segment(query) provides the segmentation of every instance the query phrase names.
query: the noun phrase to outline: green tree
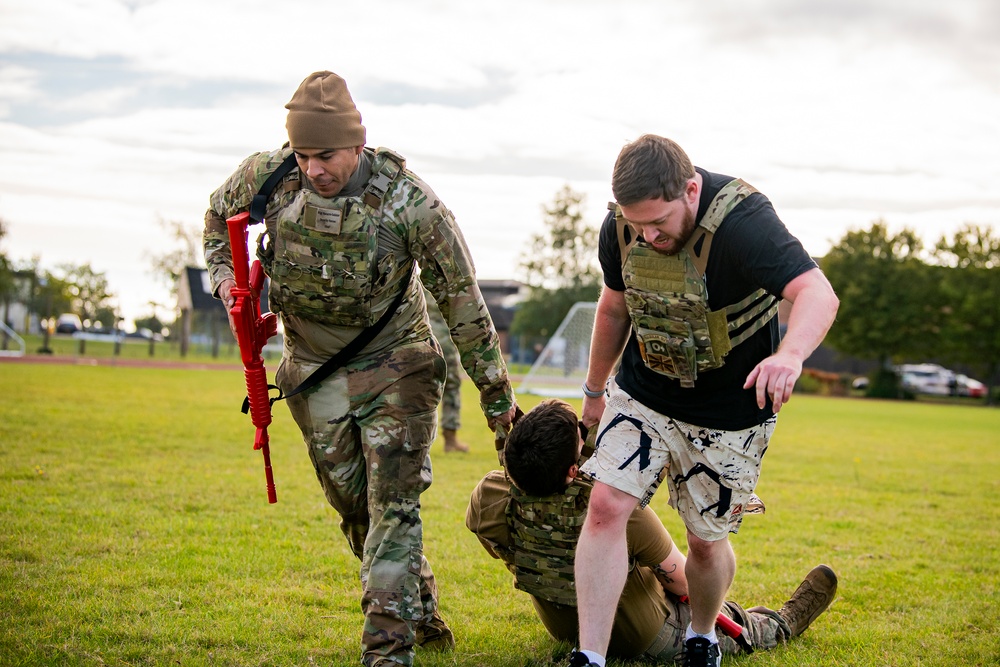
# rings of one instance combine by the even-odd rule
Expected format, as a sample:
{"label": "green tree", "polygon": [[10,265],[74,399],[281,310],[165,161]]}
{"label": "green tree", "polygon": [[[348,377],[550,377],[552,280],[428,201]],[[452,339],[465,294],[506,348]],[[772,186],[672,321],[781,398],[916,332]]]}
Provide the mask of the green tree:
{"label": "green tree", "polygon": [[[15,272],[12,265],[5,252],[0,249],[0,322],[8,326],[12,324],[10,313],[11,305],[18,300],[17,282],[15,278]],[[5,327],[0,335],[0,349],[6,350],[9,342],[8,332]],[[6,234],[5,222],[0,218],[0,243]]]}
{"label": "green tree", "polygon": [[154,311],[151,315],[144,317],[135,319],[134,323],[137,329],[147,328],[148,329],[156,334],[162,333],[166,326],[158,317]]}
{"label": "green tree", "polygon": [[153,275],[162,280],[171,288],[175,288],[185,268],[191,266],[205,268],[205,263],[202,247],[202,230],[199,226],[190,225],[177,221],[160,219],[158,223],[170,236],[174,244],[173,248],[159,254],[149,253],[148,256],[151,262]]}
{"label": "green tree", "polygon": [[109,331],[116,329],[121,319],[121,317],[116,306],[106,302],[105,304],[96,309],[94,316],[94,324],[99,323],[102,328]]}
{"label": "green tree", "polygon": [[529,297],[520,304],[511,325],[511,333],[522,337],[522,344],[543,341],[553,334],[574,303],[581,301],[595,301],[599,295],[601,276],[597,255],[599,230],[586,224],[582,211],[585,196],[566,185],[556,195],[552,203],[542,207],[544,231],[532,236],[521,258],[519,265],[529,289]]}
{"label": "green tree", "polygon": [[[11,263],[4,251],[0,248],[0,303],[2,303],[4,316],[6,316],[6,310],[15,295],[15,285],[14,276]],[[4,220],[0,218],[0,241],[1,243],[7,232]]]}
{"label": "green tree", "polygon": [[909,356],[922,357],[932,353],[940,337],[939,329],[942,317],[941,296],[934,272],[921,258],[922,244],[913,230],[905,229],[894,235],[890,234],[884,221],[878,219],[869,230],[849,231],[830,251],[822,262],[822,268],[841,300],[837,319],[826,338],[827,344],[842,353],[864,359],[877,359],[881,370],[869,390],[869,395],[894,396],[898,393],[896,376],[889,367],[890,362]]}
{"label": "green tree", "polygon": [[601,276],[597,259],[597,250],[599,230],[585,223],[581,208],[586,196],[576,192],[566,184],[556,195],[551,205],[543,206],[543,219],[544,231],[531,237],[528,248],[522,255],[520,266],[525,275],[527,284],[533,287],[552,289],[570,288],[598,284]]}
{"label": "green tree", "polygon": [[936,245],[936,258],[946,267],[941,284],[948,305],[949,315],[942,326],[945,356],[950,359],[980,369],[989,387],[987,403],[993,404],[993,387],[997,372],[1000,368],[1000,256],[1000,237],[994,236],[992,228],[966,223],[950,239],[944,235]]}
{"label": "green tree", "polygon": [[55,319],[59,314],[72,311],[72,297],[69,283],[63,278],[50,271],[41,269],[38,258],[34,257],[28,270],[32,271],[38,276],[37,285],[29,306],[30,310],[38,314],[41,318],[51,320],[53,327]]}
{"label": "green tree", "polygon": [[107,306],[109,301],[114,295],[110,292],[107,279],[103,273],[94,271],[90,263],[80,265],[64,264],[57,268],[63,273],[63,281],[67,284],[73,311],[78,313],[83,320],[97,321],[98,311]]}
{"label": "green tree", "polygon": [[[172,294],[176,296],[181,276],[187,267],[197,267],[202,268],[206,267],[202,244],[202,226],[190,225],[180,221],[159,219],[158,223],[168,234],[172,240],[172,247],[159,254],[146,254],[151,262],[153,276],[169,287]],[[177,319],[181,313],[174,311],[174,324],[180,324],[182,331],[186,325]],[[186,341],[182,346],[182,354],[186,354]],[[154,317],[159,323],[159,318]]]}

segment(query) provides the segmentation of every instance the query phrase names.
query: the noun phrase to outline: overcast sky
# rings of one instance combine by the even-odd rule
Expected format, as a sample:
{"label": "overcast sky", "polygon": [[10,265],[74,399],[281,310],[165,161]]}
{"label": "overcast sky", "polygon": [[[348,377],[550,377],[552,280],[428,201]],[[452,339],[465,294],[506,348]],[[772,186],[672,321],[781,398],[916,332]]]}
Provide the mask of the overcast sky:
{"label": "overcast sky", "polygon": [[610,198],[610,170],[621,146],[647,131],[676,139],[700,167],[746,179],[769,196],[788,227],[817,256],[846,233],[883,218],[893,230],[911,226],[930,244],[967,221],[1000,228],[1000,4],[995,0],[712,0],[506,0],[502,2],[386,0],[356,2],[289,0],[0,0],[0,216],[9,231],[1,247],[14,260],[39,256],[43,267],[88,263],[107,275],[126,319],[149,314],[148,302],[174,303],[150,272],[150,256],[172,248],[159,219],[200,227],[210,194],[250,152],[278,148],[285,139],[283,106],[305,75],[327,68],[345,77],[368,129],[368,144],[395,148],[456,214],[482,278],[519,278],[518,261],[530,234],[542,228],[542,209],[565,183],[587,195],[587,219],[596,227]]}

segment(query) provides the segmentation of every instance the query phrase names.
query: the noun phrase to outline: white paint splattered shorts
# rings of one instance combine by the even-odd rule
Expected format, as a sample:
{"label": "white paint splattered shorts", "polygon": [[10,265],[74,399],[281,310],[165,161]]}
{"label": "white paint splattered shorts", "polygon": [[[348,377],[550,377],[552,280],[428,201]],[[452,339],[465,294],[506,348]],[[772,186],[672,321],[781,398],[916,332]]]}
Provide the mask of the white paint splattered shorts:
{"label": "white paint splattered shorts", "polygon": [[609,396],[597,435],[597,450],[582,468],[584,472],[599,481],[638,498],[641,505],[646,506],[664,479],[669,491],[669,504],[677,510],[690,532],[705,540],[715,541],[737,532],[748,507],[759,501],[753,493],[759,477],[762,459],[776,423],[776,416],[750,429],[731,431],[705,428],[675,420],[650,409],[633,399],[612,382],[609,387]]}

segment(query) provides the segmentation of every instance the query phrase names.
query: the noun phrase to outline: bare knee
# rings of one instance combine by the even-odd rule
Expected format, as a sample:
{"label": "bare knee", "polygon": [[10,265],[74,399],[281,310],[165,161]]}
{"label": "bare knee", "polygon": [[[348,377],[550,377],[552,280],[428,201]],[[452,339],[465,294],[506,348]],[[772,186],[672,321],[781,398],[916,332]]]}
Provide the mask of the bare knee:
{"label": "bare knee", "polygon": [[585,525],[586,529],[597,532],[623,530],[627,524],[629,516],[638,503],[636,498],[614,488],[599,482],[594,485],[588,505],[587,516]]}
{"label": "bare knee", "polygon": [[710,561],[727,552],[730,548],[729,543],[727,538],[711,541],[705,540],[688,531],[687,535],[688,549],[688,558],[695,560]]}

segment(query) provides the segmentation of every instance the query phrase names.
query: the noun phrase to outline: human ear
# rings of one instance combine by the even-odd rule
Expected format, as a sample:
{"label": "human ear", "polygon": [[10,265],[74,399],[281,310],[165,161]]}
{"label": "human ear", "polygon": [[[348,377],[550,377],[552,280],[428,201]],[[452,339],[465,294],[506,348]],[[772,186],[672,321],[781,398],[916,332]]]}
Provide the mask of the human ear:
{"label": "human ear", "polygon": [[569,468],[567,472],[567,484],[571,482],[578,476],[579,470],[579,466],[576,464],[572,464]]}

